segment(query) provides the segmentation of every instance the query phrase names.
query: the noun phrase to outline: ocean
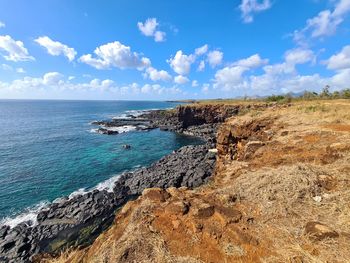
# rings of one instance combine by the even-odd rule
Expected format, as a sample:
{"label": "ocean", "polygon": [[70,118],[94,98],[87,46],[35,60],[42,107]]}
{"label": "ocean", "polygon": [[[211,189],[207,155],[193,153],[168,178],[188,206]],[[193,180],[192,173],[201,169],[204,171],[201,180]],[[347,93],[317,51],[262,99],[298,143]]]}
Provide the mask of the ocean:
{"label": "ocean", "polygon": [[[131,131],[116,135],[102,135],[93,132],[95,127],[89,123],[95,120],[104,120],[135,113],[142,110],[174,108],[176,103],[164,102],[136,101],[68,101],[0,100],[0,224],[6,223],[12,225],[35,217],[35,212],[41,207],[58,198],[86,191],[95,188],[102,188],[110,186],[117,176],[123,172],[149,165],[163,156],[185,145],[202,143],[199,139],[164,131],[158,129],[149,131]],[[122,146],[126,144],[131,145],[131,149],[125,150]]]}

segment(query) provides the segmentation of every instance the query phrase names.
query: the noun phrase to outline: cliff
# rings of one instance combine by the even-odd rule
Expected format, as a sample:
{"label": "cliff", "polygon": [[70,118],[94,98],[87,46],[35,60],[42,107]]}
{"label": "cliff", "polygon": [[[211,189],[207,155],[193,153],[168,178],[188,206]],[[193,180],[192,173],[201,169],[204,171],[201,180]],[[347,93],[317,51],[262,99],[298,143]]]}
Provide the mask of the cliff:
{"label": "cliff", "polygon": [[[219,127],[217,135],[217,158],[214,176],[210,182],[198,188],[190,189],[186,187],[162,189],[158,188],[145,189],[139,198],[126,204],[116,215],[113,226],[107,231],[100,235],[91,246],[64,254],[57,258],[41,258],[42,261],[59,262],[345,262],[350,260],[349,244],[350,240],[350,190],[350,102],[343,100],[338,101],[298,102],[288,105],[274,105],[270,107],[252,107],[245,111],[241,110]],[[185,125],[221,121],[223,116],[201,114],[205,111],[210,113],[214,106],[202,106],[205,110],[201,112],[197,106],[187,106],[180,109],[181,115],[189,121]],[[188,115],[196,116],[195,120]]]}

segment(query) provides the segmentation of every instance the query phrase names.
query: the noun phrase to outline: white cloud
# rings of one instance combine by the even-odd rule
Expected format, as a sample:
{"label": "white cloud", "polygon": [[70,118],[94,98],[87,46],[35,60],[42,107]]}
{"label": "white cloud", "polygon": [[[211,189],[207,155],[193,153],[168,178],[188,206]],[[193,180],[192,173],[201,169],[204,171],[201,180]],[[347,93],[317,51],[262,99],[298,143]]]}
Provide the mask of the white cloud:
{"label": "white cloud", "polygon": [[[335,85],[335,81],[332,79],[322,78],[318,74],[310,75],[299,75],[295,66],[315,61],[315,55],[311,50],[298,48],[286,51],[284,55],[284,61],[280,63],[270,65],[266,65],[269,61],[266,59],[262,59],[259,54],[256,54],[247,58],[239,60],[224,68],[216,72],[214,82],[214,88],[218,89],[218,88],[226,92],[237,92],[241,95],[249,94],[254,95],[264,95],[273,93],[288,92],[299,92],[305,90],[320,90],[325,84]],[[263,66],[264,73],[260,75],[255,75],[251,74],[251,69],[252,70]],[[345,78],[340,76],[339,78],[343,80]],[[340,87],[338,84],[336,87]]]}
{"label": "white cloud", "polygon": [[232,89],[243,88],[248,84],[244,81],[243,74],[252,69],[260,67],[268,63],[268,59],[262,59],[258,53],[247,58],[242,59],[235,62],[231,65],[217,71],[215,75],[214,84],[214,88],[221,88],[227,91]]}
{"label": "white cloud", "polygon": [[234,66],[239,66],[249,68],[255,68],[259,67],[268,63],[268,59],[262,59],[258,53],[247,58],[239,60],[232,64],[236,65]]}
{"label": "white cloud", "polygon": [[189,80],[188,78],[181,75],[177,75],[179,76],[174,77],[174,82],[181,85],[182,84],[184,84],[190,81]]}
{"label": "white cloud", "polygon": [[243,73],[249,70],[248,68],[239,66],[233,66],[231,67],[226,67],[217,71],[215,75],[215,81],[214,88],[221,88],[226,91],[233,89],[236,89],[242,87],[241,85],[243,81]]}
{"label": "white cloud", "polygon": [[223,52],[216,50],[209,52],[207,56],[208,61],[210,66],[214,68],[215,67],[221,64],[223,59]]}
{"label": "white cloud", "polygon": [[153,81],[170,81],[172,78],[170,74],[167,71],[163,70],[158,71],[158,70],[152,67],[148,67],[150,68],[147,68],[145,74],[144,72],[145,77],[147,77]]}
{"label": "white cloud", "polygon": [[193,80],[191,86],[193,87],[197,87],[199,85],[197,80]]}
{"label": "white cloud", "polygon": [[170,65],[171,67],[174,71],[175,72],[180,75],[186,75],[190,73],[191,68],[191,64],[194,63],[196,57],[191,54],[192,55],[187,55],[183,54],[182,50],[179,50],[173,58],[172,57],[168,60],[167,61]]}
{"label": "white cloud", "polygon": [[206,44],[201,47],[195,49],[195,55],[198,56],[204,55],[208,50],[208,45]]}
{"label": "white cloud", "polygon": [[313,51],[309,49],[295,48],[297,49],[292,49],[287,51],[285,54],[285,59],[286,63],[294,65],[299,64],[303,64],[309,62],[315,61],[315,59],[316,59]]}
{"label": "white cloud", "polygon": [[19,67],[21,68],[17,68],[16,71],[18,73],[26,73],[26,72],[23,68]]}
{"label": "white cloud", "polygon": [[326,62],[327,66],[328,69],[337,70],[345,69],[350,68],[350,45],[346,46],[344,46],[340,52],[330,57],[328,61]]}
{"label": "white cloud", "polygon": [[161,42],[165,41],[166,33],[156,29],[159,27],[159,23],[158,23],[156,18],[148,18],[144,23],[142,22],[138,22],[137,25],[142,34],[149,37],[154,37],[154,40],[157,42]]}
{"label": "white cloud", "polygon": [[304,64],[310,62],[314,63],[316,59],[316,58],[312,50],[299,48],[295,48],[297,49],[292,49],[285,52],[284,57],[284,62],[276,64],[270,65],[265,66],[264,69],[265,73],[271,75],[292,74],[296,74],[296,65],[300,64]]}
{"label": "white cloud", "polygon": [[68,47],[68,46],[57,41],[54,41],[45,35],[34,40],[34,41],[43,47],[47,49],[47,51],[50,55],[55,56],[63,55],[67,57],[69,61],[73,61],[77,53],[73,48]]}
{"label": "white cloud", "polygon": [[[136,83],[132,83],[127,85],[119,86],[112,80],[108,79],[102,80],[95,78],[88,82],[74,83],[69,81],[73,79],[71,76],[67,78],[63,75],[57,72],[49,72],[40,77],[26,77],[9,82],[0,82],[0,94],[16,94],[17,97],[20,91],[25,94],[39,94],[43,95],[44,93],[49,94],[50,90],[56,92],[52,94],[56,97],[59,94],[65,94],[65,92],[69,92],[69,94],[74,94],[71,92],[82,92],[86,95],[90,92],[97,92],[101,95],[105,94],[109,99],[111,94],[118,97],[139,96],[139,98],[144,98],[146,94],[151,98],[158,97],[163,97],[179,95],[183,94],[183,91],[177,87],[166,87],[156,84],[146,84],[142,86]],[[74,93],[78,95],[82,93]],[[95,93],[89,93],[92,94],[97,94]]]}
{"label": "white cloud", "polygon": [[344,21],[345,17],[350,11],[350,0],[340,0],[336,1],[330,1],[336,3],[333,11],[329,10],[329,9],[321,11],[318,15],[314,17],[307,20],[306,25],[302,30],[296,30],[293,35],[294,35],[294,40],[301,45],[305,45],[309,37],[312,38],[320,38],[332,35],[335,33],[339,25]]}
{"label": "white cloud", "polygon": [[4,22],[0,21],[0,28],[5,28],[6,26]]}
{"label": "white cloud", "polygon": [[30,56],[27,49],[24,46],[23,42],[19,41],[16,41],[9,36],[10,35],[6,35],[4,36],[0,36],[0,51],[2,51],[6,53],[7,54],[2,56],[9,61],[14,61],[16,62],[20,61],[24,61],[35,60],[34,57]]}
{"label": "white cloud", "polygon": [[43,84],[46,85],[58,85],[63,84],[63,80],[64,76],[61,74],[57,72],[48,72],[50,73],[46,73],[43,77]]}
{"label": "white cloud", "polygon": [[93,58],[91,54],[84,55],[80,57],[80,61],[98,69],[108,69],[114,67],[122,69],[131,68],[135,68],[139,70],[149,67],[151,63],[149,59],[145,57],[141,57],[141,55],[135,52],[132,52],[130,47],[126,46],[116,40],[115,42],[109,43],[96,48],[94,52],[97,58]]}
{"label": "white cloud", "polygon": [[255,12],[256,13],[264,11],[270,9],[272,5],[270,1],[271,0],[260,0],[262,1],[256,0],[242,0],[241,4],[239,7],[241,11],[241,15],[244,23],[249,23],[253,22],[254,18],[253,16]]}
{"label": "white cloud", "polygon": [[350,70],[350,68],[339,71],[336,75],[335,74],[332,78],[332,82],[334,86],[338,89],[347,88],[349,88]]}
{"label": "white cloud", "polygon": [[202,60],[202,62],[201,60],[198,66],[197,71],[201,72],[202,71],[205,69],[205,61]]}

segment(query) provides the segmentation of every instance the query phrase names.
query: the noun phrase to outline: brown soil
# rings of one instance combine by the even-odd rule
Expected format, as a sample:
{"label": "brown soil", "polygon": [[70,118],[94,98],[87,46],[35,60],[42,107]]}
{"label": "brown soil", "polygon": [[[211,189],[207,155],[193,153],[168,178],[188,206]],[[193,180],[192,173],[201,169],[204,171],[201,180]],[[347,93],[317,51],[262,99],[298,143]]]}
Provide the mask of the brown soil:
{"label": "brown soil", "polygon": [[98,238],[91,247],[81,250],[65,253],[57,259],[46,259],[52,262],[293,262],[350,262],[350,133],[350,102],[342,101],[308,102],[296,103],[288,107],[274,107],[263,110],[247,112],[244,116],[229,119],[221,128],[218,135],[218,159],[216,172],[212,182],[195,190],[170,188],[165,191],[160,189],[146,189],[141,197],[127,204],[116,217],[114,226]]}

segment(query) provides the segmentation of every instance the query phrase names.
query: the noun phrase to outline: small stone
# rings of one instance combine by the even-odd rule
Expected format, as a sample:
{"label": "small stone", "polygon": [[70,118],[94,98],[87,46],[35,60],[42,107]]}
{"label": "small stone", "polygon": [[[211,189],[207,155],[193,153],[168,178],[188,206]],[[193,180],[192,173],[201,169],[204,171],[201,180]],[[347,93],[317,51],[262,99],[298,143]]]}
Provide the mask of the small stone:
{"label": "small stone", "polygon": [[322,201],[322,197],[320,196],[317,196],[313,197],[313,199],[314,201],[319,203],[320,202]]}
{"label": "small stone", "polygon": [[306,225],[305,229],[305,233],[308,235],[310,235],[310,237],[318,241],[322,240],[326,238],[335,238],[339,237],[339,234],[326,225],[319,222],[308,222]]}
{"label": "small stone", "polygon": [[145,189],[142,194],[142,196],[150,200],[154,201],[165,202],[166,200],[166,199],[170,198],[170,194],[164,190],[160,188],[148,188],[150,189]]}
{"label": "small stone", "polygon": [[215,211],[214,206],[209,204],[203,203],[204,204],[200,204],[199,207],[195,208],[193,213],[195,217],[202,219],[211,217],[214,213]]}
{"label": "small stone", "polygon": [[289,131],[282,131],[281,134],[281,136],[287,136],[289,133]]}
{"label": "small stone", "polygon": [[249,141],[245,146],[245,154],[244,158],[248,158],[252,156],[257,150],[263,146],[264,146],[264,143],[260,141]]}

